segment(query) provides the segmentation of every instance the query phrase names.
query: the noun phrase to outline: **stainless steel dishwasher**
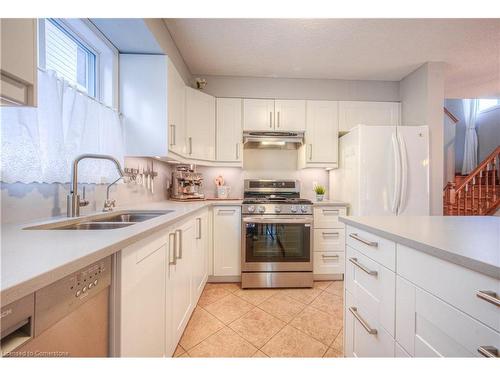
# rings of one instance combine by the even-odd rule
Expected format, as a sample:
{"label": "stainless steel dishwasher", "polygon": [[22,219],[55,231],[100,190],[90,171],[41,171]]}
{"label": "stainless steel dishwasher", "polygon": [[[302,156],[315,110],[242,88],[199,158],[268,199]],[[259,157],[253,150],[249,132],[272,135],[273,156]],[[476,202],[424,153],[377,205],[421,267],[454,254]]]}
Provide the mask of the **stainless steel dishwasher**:
{"label": "stainless steel dishwasher", "polygon": [[21,299],[1,308],[0,321],[0,350],[2,356],[19,357],[106,357],[109,353],[109,332],[111,269],[111,257],[107,257],[43,288]]}

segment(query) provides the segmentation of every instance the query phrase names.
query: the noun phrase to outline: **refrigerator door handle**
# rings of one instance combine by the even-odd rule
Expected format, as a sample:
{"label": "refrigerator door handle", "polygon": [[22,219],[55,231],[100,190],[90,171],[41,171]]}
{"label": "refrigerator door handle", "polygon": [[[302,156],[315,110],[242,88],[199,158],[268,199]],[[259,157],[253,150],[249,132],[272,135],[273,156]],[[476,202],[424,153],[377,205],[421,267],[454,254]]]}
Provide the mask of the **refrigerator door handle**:
{"label": "refrigerator door handle", "polygon": [[401,173],[400,175],[401,168],[400,149],[399,151],[398,141],[396,133],[392,133],[391,137],[393,153],[394,153],[394,194],[391,206],[391,213],[397,214],[398,207],[400,199],[401,189]]}
{"label": "refrigerator door handle", "polygon": [[403,136],[398,132],[397,137],[399,145],[400,155],[401,168],[400,191],[400,196],[398,208],[398,214],[404,209],[404,205],[406,201],[407,196],[408,182],[408,172],[407,151],[405,141]]}

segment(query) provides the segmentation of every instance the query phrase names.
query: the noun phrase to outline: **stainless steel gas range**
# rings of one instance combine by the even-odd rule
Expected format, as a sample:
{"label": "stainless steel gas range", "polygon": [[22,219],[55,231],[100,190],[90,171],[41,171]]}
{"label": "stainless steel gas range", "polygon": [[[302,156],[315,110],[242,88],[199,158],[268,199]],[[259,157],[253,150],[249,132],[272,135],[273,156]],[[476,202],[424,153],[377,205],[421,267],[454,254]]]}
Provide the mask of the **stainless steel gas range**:
{"label": "stainless steel gas range", "polygon": [[313,287],[312,233],[313,214],[311,201],[300,198],[300,185],[298,180],[245,180],[244,197],[242,209],[242,288]]}

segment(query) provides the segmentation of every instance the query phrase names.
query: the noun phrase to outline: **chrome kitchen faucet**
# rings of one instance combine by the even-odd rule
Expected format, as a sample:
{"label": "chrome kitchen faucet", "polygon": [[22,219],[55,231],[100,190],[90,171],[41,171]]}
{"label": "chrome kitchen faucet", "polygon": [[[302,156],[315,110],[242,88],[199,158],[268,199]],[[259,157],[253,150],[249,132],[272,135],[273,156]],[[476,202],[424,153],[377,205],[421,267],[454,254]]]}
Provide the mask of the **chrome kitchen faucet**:
{"label": "chrome kitchen faucet", "polygon": [[107,193],[104,210],[109,212],[115,206],[115,202],[109,200],[109,188],[115,183],[125,176],[119,161],[112,156],[99,154],[82,154],[74,159],[71,174],[71,188],[70,192],[67,196],[67,217],[78,217],[80,214],[80,207],[88,206],[89,202],[85,198],[85,187],[83,190],[83,200],[80,200],[80,197],[78,193],[78,163],[84,159],[105,159],[114,162],[118,171],[120,178],[116,180],[107,187]]}

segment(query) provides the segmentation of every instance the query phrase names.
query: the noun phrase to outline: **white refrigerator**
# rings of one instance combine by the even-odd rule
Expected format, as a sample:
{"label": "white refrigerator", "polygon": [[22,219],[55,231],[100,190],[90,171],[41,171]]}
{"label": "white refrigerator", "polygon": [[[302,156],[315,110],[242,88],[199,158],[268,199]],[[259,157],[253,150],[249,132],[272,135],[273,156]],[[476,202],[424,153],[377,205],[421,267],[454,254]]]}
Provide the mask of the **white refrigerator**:
{"label": "white refrigerator", "polygon": [[339,139],[339,168],[330,172],[330,189],[332,197],[349,203],[350,207],[349,214],[354,216],[413,215],[429,215],[429,138],[427,126],[372,126],[358,125]]}

